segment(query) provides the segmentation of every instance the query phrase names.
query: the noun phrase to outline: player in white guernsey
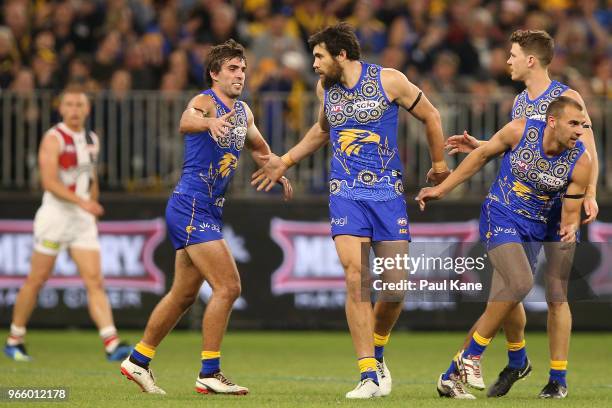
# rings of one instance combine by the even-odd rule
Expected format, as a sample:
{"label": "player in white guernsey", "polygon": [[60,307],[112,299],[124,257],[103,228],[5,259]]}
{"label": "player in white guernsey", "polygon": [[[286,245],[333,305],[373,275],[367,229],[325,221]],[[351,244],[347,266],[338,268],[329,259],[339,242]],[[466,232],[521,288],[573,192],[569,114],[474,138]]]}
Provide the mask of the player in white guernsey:
{"label": "player in white guernsey", "polygon": [[69,88],[61,94],[59,110],[63,120],[45,133],[39,149],[39,167],[44,192],[42,204],[36,214],[34,222],[34,247],[31,259],[31,271],[16,297],[10,331],[4,351],[8,357],[18,361],[27,361],[31,359],[25,350],[24,343],[27,323],[36,305],[38,293],[52,274],[57,255],[63,248],[68,248],[82,278],[87,292],[89,312],[100,333],[108,360],[119,361],[129,354],[131,347],[120,341],[113,320],[110,304],[104,289],[96,220],[104,211],[98,200],[99,191],[96,170],[96,161],[99,150],[99,141],[96,134],[86,130],[85,123],[90,111],[90,105],[86,95],[78,89]]}
{"label": "player in white guernsey", "polygon": [[[511,48],[508,63],[513,81],[523,81],[527,88],[515,98],[512,114],[512,119],[523,117],[530,119],[543,120],[542,116],[550,102],[561,96],[572,98],[581,104],[586,114],[586,107],[579,93],[565,85],[550,79],[548,72],[548,66],[552,60],[554,51],[554,43],[549,34],[543,31],[533,30],[517,30],[510,36]],[[567,278],[559,279],[559,267],[554,244],[544,245],[548,261],[546,273],[547,282],[548,320],[547,328],[550,348],[550,380],[539,395],[543,398],[564,398],[567,394],[566,372],[572,319],[570,309],[565,298]],[[488,391],[488,397],[504,396],[517,380],[525,377],[531,370],[531,365],[526,356],[524,334],[526,319],[523,305],[519,304],[504,323],[504,330],[507,340],[509,363]],[[581,138],[593,161],[593,168],[583,205],[587,217],[582,223],[589,223],[597,217],[596,187],[599,172],[597,155],[591,123],[587,112],[587,122]],[[480,141],[464,132],[464,134],[452,136],[446,141],[449,154],[468,153],[487,141]],[[559,242],[557,230],[561,212],[560,208],[556,208],[549,222],[549,234],[546,241]],[[552,292],[562,295],[560,299],[549,299]],[[464,347],[468,345],[471,335],[466,340]]]}

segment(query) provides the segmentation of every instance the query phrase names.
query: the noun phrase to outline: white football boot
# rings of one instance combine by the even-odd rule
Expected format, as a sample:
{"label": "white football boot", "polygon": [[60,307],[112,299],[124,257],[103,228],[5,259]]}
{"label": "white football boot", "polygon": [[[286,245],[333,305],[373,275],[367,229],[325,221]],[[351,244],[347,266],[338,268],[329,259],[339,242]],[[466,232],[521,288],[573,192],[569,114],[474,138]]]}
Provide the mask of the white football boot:
{"label": "white football boot", "polygon": [[201,394],[207,394],[211,393],[218,394],[244,395],[248,394],[249,390],[248,388],[235,384],[226,377],[220,371],[210,376],[203,378],[197,378],[195,387],[197,392]]}
{"label": "white football boot", "polygon": [[450,375],[448,380],[443,380],[443,374],[441,374],[438,380],[437,385],[437,390],[440,397],[444,397],[456,399],[476,399],[476,397],[465,390],[459,376],[452,374]]}
{"label": "white football boot", "polygon": [[381,396],[387,396],[391,393],[392,387],[392,380],[390,372],[385,362],[384,357],[382,363],[377,360],[376,364],[377,368],[377,372],[379,384],[379,388]]}
{"label": "white football boot", "polygon": [[120,367],[122,375],[123,375],[129,380],[133,381],[141,388],[143,392],[155,394],[166,394],[166,392],[155,384],[155,379],[150,368],[149,369],[145,369],[131,362],[128,357],[122,362]]}
{"label": "white football boot", "polygon": [[470,387],[480,390],[484,390],[486,387],[483,379],[481,367],[481,356],[466,356],[464,351],[455,357],[455,362],[460,375],[461,380]]}
{"label": "white football boot", "polygon": [[353,390],[348,392],[345,397],[349,399],[367,399],[381,396],[380,388],[370,377],[365,379],[361,380]]}

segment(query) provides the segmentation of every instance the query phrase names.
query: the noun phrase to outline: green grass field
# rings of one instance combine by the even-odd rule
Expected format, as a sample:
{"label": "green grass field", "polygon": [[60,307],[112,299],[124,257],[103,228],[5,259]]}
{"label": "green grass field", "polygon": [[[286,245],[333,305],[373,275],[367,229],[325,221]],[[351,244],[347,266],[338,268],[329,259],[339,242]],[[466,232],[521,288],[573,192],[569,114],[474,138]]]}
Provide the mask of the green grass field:
{"label": "green grass field", "polygon": [[[455,350],[462,341],[463,333],[394,333],[385,354],[394,380],[393,393],[388,398],[365,401],[346,401],[343,394],[355,385],[358,375],[349,335],[342,332],[230,332],[224,341],[222,363],[223,371],[238,383],[250,387],[249,396],[204,396],[194,393],[194,382],[199,369],[200,337],[198,333],[181,331],[174,332],[163,342],[152,365],[160,386],[166,390],[168,396],[144,395],[137,386],[120,376],[118,363],[108,363],[102,354],[99,339],[94,331],[31,331],[28,335],[29,350],[35,361],[28,363],[15,363],[3,357],[0,361],[0,387],[69,387],[69,402],[51,403],[36,403],[36,406],[131,407],[160,406],[181,406],[292,407],[296,406],[313,407],[348,406],[396,407],[483,406],[507,407],[528,406],[599,407],[612,406],[611,351],[612,333],[578,333],[573,336],[568,380],[570,388],[569,398],[562,401],[537,400],[536,395],[547,380],[548,367],[547,342],[544,333],[530,333],[527,337],[528,352],[534,366],[534,372],[525,380],[517,383],[509,395],[500,399],[486,399],[483,392],[474,392],[479,399],[475,401],[455,401],[437,398],[435,382],[439,373],[445,370]],[[484,376],[487,383],[493,382],[507,359],[503,340],[499,337],[487,351],[484,358]],[[123,338],[133,341],[139,340],[140,332],[122,332]]]}

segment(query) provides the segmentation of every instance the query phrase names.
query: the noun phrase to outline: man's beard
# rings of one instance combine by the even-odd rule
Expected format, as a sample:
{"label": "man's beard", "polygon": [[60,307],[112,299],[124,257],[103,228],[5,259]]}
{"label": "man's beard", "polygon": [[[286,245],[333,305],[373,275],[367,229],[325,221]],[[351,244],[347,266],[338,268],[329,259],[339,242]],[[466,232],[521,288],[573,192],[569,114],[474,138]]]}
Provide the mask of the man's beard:
{"label": "man's beard", "polygon": [[330,68],[330,72],[323,75],[323,82],[322,84],[324,89],[329,89],[334,85],[340,82],[342,73],[342,68],[338,62],[334,61],[333,65]]}

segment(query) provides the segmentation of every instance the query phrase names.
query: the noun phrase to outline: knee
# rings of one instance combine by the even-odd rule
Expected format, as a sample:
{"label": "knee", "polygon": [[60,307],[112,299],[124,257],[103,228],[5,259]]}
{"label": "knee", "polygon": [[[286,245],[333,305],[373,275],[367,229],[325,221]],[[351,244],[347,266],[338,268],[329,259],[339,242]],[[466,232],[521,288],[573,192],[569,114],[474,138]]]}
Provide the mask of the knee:
{"label": "knee", "polygon": [[25,283],[24,282],[24,286],[28,286],[32,289],[37,290],[35,291],[40,291],[47,281],[49,277],[50,276],[42,275],[31,275],[33,274],[29,275]]}
{"label": "knee", "polygon": [[362,296],[364,287],[364,283],[362,279],[361,272],[360,268],[356,265],[345,265],[345,277],[347,296],[351,299],[355,301],[361,301]]}
{"label": "knee", "polygon": [[531,290],[533,286],[534,282],[533,278],[531,274],[530,274],[511,283],[511,286],[513,294],[516,298],[516,300],[522,300],[528,295]]}
{"label": "knee", "polygon": [[567,311],[569,314],[569,306],[567,302],[547,302],[548,309],[548,313],[553,316],[559,315]]}
{"label": "knee", "polygon": [[240,297],[241,291],[241,286],[239,282],[231,282],[233,283],[226,284],[213,289],[213,296],[227,301],[232,303]]}
{"label": "knee", "polygon": [[176,291],[171,290],[168,295],[172,300],[172,302],[178,306],[180,310],[186,310],[193,305],[197,297],[197,292],[193,293],[179,293]]}
{"label": "knee", "polygon": [[104,283],[102,278],[101,276],[99,277],[93,278],[89,278],[84,280],[85,287],[88,293],[101,292],[105,291],[104,290]]}

